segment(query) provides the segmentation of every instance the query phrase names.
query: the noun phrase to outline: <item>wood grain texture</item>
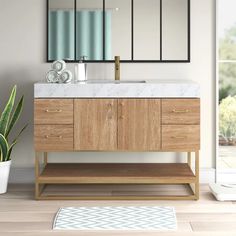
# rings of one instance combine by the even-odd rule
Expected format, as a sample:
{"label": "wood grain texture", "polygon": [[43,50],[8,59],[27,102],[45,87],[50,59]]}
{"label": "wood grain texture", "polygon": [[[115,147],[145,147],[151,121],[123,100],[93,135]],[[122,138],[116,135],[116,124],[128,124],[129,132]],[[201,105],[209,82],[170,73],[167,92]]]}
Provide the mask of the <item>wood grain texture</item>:
{"label": "wood grain texture", "polygon": [[182,150],[188,151],[195,150],[199,150],[200,148],[200,129],[199,125],[162,125],[162,149],[165,150],[171,150],[175,151]]}
{"label": "wood grain texture", "polygon": [[156,150],[156,151],[160,149],[160,99],[119,99],[118,104],[118,149],[121,150],[137,151],[135,150],[144,151],[149,151]]}
{"label": "wood grain texture", "polygon": [[[60,177],[58,176],[67,177],[98,177],[96,178],[103,177],[138,177],[142,178],[149,177],[176,177],[176,178],[181,177],[194,177],[193,173],[187,164],[183,163],[155,163],[157,164],[152,163],[148,164],[144,163],[125,164],[115,163],[117,164],[105,163],[77,163],[79,164],[73,163],[69,164],[63,163],[49,163],[46,168],[43,172],[41,176],[50,177]],[[65,165],[68,168],[64,168]]]}
{"label": "wood grain texture", "polygon": [[95,164],[91,163],[87,164],[64,164],[53,163],[48,164],[37,180],[41,183],[108,183],[134,183],[138,184],[145,183],[191,183],[195,182],[195,177],[188,164],[173,163],[169,164],[111,164],[101,163],[103,164]]}
{"label": "wood grain texture", "polygon": [[73,124],[73,99],[35,99],[34,102],[34,123],[37,124],[61,124],[59,125],[66,124]]}
{"label": "wood grain texture", "polygon": [[162,111],[162,115],[161,122],[166,125],[170,124],[174,125],[179,124],[200,124],[200,99],[162,99],[161,102]]}
{"label": "wood grain texture", "polygon": [[74,134],[75,150],[98,150],[117,150],[117,100],[111,99],[75,99],[74,104]]}
{"label": "wood grain texture", "polygon": [[35,125],[34,128],[34,146],[36,151],[73,151],[73,145],[74,147],[73,138],[73,125]]}

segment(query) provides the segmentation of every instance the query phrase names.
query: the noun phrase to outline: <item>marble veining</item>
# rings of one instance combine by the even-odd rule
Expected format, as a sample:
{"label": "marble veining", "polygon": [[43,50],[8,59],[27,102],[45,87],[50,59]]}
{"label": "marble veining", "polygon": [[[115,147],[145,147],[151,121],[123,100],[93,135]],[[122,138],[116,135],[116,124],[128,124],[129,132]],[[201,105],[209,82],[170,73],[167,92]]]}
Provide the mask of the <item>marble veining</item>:
{"label": "marble veining", "polygon": [[120,98],[118,97],[127,98],[179,98],[177,97],[186,98],[191,98],[200,97],[200,89],[199,85],[195,82],[188,80],[146,80],[145,79],[146,83],[126,83],[122,84],[104,83],[82,83],[60,84],[52,84],[43,82],[34,84],[34,97],[37,98]]}

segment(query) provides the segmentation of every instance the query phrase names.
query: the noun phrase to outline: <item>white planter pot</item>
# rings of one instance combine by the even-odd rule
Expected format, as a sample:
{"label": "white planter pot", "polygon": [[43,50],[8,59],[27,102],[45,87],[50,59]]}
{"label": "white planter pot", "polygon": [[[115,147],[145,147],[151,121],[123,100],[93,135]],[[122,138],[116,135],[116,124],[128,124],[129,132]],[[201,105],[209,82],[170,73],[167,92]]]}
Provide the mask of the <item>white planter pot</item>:
{"label": "white planter pot", "polygon": [[0,194],[6,193],[8,184],[9,172],[10,174],[11,159],[10,161],[2,162],[0,162]]}

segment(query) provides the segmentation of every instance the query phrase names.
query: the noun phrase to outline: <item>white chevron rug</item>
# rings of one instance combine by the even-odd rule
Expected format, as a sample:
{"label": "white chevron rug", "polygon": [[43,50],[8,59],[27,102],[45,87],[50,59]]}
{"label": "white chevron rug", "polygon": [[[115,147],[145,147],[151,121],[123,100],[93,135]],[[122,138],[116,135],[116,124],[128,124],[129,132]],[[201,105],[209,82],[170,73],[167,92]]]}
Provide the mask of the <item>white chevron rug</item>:
{"label": "white chevron rug", "polygon": [[146,206],[125,206],[111,207],[107,206],[105,207],[72,207],[60,208],[54,220],[53,229],[56,230],[138,230],[136,231],[143,230],[159,230],[157,231],[176,230],[177,228],[176,217],[174,208],[170,207]]}

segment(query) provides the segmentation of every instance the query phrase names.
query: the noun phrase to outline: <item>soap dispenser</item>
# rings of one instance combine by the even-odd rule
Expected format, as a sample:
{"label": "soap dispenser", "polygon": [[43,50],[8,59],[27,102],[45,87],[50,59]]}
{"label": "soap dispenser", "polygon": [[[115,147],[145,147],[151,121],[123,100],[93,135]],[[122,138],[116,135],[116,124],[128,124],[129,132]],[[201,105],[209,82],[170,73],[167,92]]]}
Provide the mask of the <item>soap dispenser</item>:
{"label": "soap dispenser", "polygon": [[81,56],[79,62],[80,63],[75,64],[75,82],[86,81],[87,79],[87,66],[84,62],[84,61],[86,57],[87,56]]}

